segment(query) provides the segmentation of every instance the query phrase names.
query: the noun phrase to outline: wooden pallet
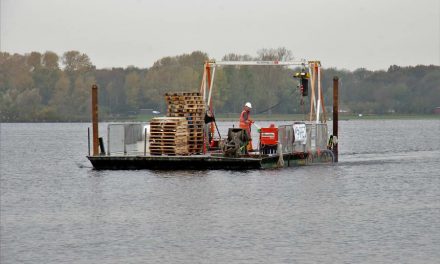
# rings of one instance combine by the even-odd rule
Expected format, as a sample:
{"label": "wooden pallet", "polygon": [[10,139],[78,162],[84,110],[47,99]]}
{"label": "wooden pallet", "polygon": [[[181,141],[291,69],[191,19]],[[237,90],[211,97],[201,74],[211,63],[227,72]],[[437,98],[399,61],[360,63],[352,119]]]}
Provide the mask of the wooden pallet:
{"label": "wooden pallet", "polygon": [[165,97],[202,97],[202,95],[198,92],[169,92],[165,94]]}
{"label": "wooden pallet", "polygon": [[160,151],[165,152],[176,152],[174,153],[182,152],[186,152],[187,150],[187,146],[183,147],[175,146],[151,146],[150,148],[150,152]]}
{"label": "wooden pallet", "polygon": [[152,134],[150,134],[150,139],[163,139],[161,140],[169,139],[186,139],[191,135],[188,133],[183,133],[171,135],[172,134],[164,134],[162,133],[156,132]]}
{"label": "wooden pallet", "polygon": [[168,152],[158,151],[157,151],[150,152],[150,155],[161,156],[174,156],[178,155],[181,156],[185,156],[189,154],[188,152],[183,153],[170,151]]}
{"label": "wooden pallet", "polygon": [[156,146],[159,147],[168,147],[185,146],[188,144],[188,140],[187,139],[181,140],[180,139],[176,140],[169,140],[167,141],[154,139],[149,142],[150,147]]}
{"label": "wooden pallet", "polygon": [[149,150],[151,155],[183,155],[188,154],[188,125],[187,121],[185,117],[160,117],[156,118],[153,118],[150,124]]}
{"label": "wooden pallet", "polygon": [[204,104],[202,96],[165,96],[165,99],[168,104],[173,104],[177,102],[195,103],[200,104]]}
{"label": "wooden pallet", "polygon": [[[200,108],[168,108],[167,111],[167,113],[178,114],[184,114],[191,115],[189,114],[203,116],[204,118],[204,114],[205,110]],[[183,115],[174,115],[177,117],[181,117],[185,115]],[[171,114],[170,116],[172,116]]]}
{"label": "wooden pallet", "polygon": [[203,134],[205,111],[206,109],[203,97],[200,93],[194,92],[171,92],[165,94],[165,99],[167,103],[167,117],[185,118],[187,122],[187,135],[188,149],[190,153],[200,153],[203,148]]}

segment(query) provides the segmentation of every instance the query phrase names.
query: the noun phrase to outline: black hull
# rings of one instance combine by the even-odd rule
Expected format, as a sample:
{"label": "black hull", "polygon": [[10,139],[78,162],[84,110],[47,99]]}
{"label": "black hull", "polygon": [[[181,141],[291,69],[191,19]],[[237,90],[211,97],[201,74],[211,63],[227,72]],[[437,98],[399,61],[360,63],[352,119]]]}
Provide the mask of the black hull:
{"label": "black hull", "polygon": [[102,170],[124,170],[139,169],[162,170],[216,170],[220,169],[235,170],[240,170],[261,169],[261,159],[255,158],[229,158],[200,155],[201,156],[89,156],[88,158],[95,169]]}
{"label": "black hull", "polygon": [[269,155],[260,156],[256,155],[248,157],[233,158],[213,155],[172,156],[87,156],[95,169],[100,170],[137,170],[141,169],[158,170],[250,170],[288,167],[306,165],[314,163],[332,163],[334,159],[332,155],[326,159],[315,157],[306,153],[298,153],[294,154],[284,154],[281,161],[278,155],[267,156]]}

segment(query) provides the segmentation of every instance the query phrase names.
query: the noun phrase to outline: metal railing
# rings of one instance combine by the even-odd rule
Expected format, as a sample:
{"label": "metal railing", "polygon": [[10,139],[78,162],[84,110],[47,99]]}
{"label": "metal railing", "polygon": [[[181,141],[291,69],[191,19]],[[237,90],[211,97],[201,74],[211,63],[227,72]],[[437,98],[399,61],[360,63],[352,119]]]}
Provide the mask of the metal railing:
{"label": "metal railing", "polygon": [[294,130],[292,125],[280,125],[278,128],[278,144],[281,144],[281,147],[282,153],[291,153],[293,152],[294,138]]}
{"label": "metal railing", "polygon": [[323,123],[316,123],[296,122],[291,125],[280,125],[278,128],[278,141],[281,146],[282,153],[305,152],[320,150],[323,150],[327,148],[328,131],[327,124]]}
{"label": "metal railing", "polygon": [[146,147],[147,133],[146,124],[140,123],[122,123],[120,124],[109,124],[107,128],[107,155],[115,155],[140,154],[146,154]]}

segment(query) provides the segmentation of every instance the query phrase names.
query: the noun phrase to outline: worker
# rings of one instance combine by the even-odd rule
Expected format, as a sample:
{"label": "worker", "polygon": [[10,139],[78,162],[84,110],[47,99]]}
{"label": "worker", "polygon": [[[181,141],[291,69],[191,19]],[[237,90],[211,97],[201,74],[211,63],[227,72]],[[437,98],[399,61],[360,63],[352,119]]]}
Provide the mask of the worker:
{"label": "worker", "polygon": [[243,111],[241,112],[240,119],[240,128],[245,129],[250,139],[248,143],[247,148],[248,151],[252,151],[252,144],[251,131],[251,127],[254,122],[251,118],[250,120],[250,111],[252,107],[251,103],[249,102],[247,102],[243,108]]}

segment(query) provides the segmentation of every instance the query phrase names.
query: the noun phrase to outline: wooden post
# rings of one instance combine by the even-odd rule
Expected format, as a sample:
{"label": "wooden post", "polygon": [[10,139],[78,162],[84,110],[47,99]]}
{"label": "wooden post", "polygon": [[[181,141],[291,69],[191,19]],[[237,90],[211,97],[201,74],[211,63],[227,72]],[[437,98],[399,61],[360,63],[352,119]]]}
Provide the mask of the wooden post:
{"label": "wooden post", "polygon": [[[207,136],[206,129],[207,125],[206,124],[202,127],[204,127],[204,131],[203,132],[204,136],[203,145],[203,154],[206,154],[207,150],[208,147],[210,143],[209,140],[209,133]],[[209,63],[206,63],[205,68],[207,75],[207,82],[209,94],[211,89],[211,71]],[[211,105],[206,105],[206,106],[210,111],[211,109]],[[207,103],[210,103],[208,100]],[[212,126],[211,129],[212,131]]]}
{"label": "wooden post", "polygon": [[97,85],[93,85],[92,88],[92,124],[93,140],[92,138],[93,144],[93,156],[95,156],[99,155],[99,145],[98,118],[98,89]]}
{"label": "wooden post", "polygon": [[336,75],[333,79],[333,137],[336,137],[336,144],[334,144],[333,148],[333,152],[335,160],[335,162],[338,162],[338,116],[339,110],[338,103],[338,99],[339,81],[337,76]]}

